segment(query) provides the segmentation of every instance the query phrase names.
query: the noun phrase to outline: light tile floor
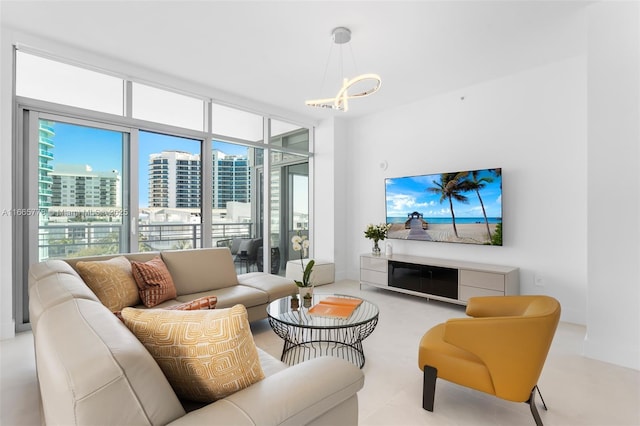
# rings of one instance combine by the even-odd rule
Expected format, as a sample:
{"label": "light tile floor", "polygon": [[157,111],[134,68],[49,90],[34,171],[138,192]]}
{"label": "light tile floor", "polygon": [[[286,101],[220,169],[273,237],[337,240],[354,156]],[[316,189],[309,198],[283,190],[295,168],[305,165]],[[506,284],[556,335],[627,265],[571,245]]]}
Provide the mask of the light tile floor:
{"label": "light tile floor", "polygon": [[[359,392],[360,426],[423,425],[534,425],[528,405],[505,401],[440,380],[437,384],[434,413],[427,412],[421,408],[422,374],[417,365],[417,348],[420,337],[430,327],[449,318],[464,316],[464,307],[391,292],[365,286],[361,290],[357,281],[343,281],[315,288],[318,293],[337,293],[357,295],[377,304],[380,310],[379,324],[372,335],[364,341],[366,359],[364,388]],[[543,422],[548,426],[581,426],[640,425],[640,372],[580,356],[586,328],[577,325],[560,323],[539,384],[549,411],[545,411],[538,405]],[[0,342],[0,426],[39,425],[40,419],[33,353],[33,341],[31,333],[21,333],[14,338]],[[277,357],[281,356],[282,342],[271,330],[266,319],[252,324],[256,345]]]}

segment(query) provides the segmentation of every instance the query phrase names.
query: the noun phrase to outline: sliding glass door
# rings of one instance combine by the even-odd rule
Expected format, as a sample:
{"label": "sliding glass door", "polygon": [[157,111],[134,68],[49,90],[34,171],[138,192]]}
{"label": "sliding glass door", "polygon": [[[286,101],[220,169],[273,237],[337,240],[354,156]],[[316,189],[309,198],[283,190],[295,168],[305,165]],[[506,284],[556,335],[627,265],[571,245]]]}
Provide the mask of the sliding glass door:
{"label": "sliding glass door", "polygon": [[30,193],[30,204],[35,207],[24,212],[34,235],[28,240],[37,244],[35,262],[49,259],[128,252],[129,220],[128,174],[127,159],[130,136],[129,132],[111,127],[91,127],[85,122],[78,124],[42,114],[32,113],[29,127],[37,126],[37,131],[29,135],[30,149],[34,154],[27,157],[27,180],[38,183],[28,187],[38,190]]}

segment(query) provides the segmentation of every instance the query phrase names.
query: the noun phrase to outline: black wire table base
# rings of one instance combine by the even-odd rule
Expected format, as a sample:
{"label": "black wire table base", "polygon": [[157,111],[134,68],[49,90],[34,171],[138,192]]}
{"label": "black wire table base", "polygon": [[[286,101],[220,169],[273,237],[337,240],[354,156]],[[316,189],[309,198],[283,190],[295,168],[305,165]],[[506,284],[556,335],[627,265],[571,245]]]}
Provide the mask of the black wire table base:
{"label": "black wire table base", "polygon": [[284,340],[284,343],[281,360],[289,365],[293,365],[320,356],[332,356],[344,359],[362,368],[365,363],[365,358],[362,341],[372,333],[377,324],[378,318],[377,315],[368,321],[358,324],[327,328],[303,328],[295,325],[285,324],[271,317],[269,319],[270,324],[275,333]]}

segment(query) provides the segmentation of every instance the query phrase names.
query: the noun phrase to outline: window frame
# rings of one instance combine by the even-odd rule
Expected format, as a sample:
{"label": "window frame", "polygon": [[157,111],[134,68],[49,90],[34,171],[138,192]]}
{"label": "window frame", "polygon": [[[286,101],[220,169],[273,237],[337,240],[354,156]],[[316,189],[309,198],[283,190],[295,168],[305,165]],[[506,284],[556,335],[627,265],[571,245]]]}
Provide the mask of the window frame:
{"label": "window frame", "polygon": [[[201,167],[202,247],[210,247],[212,243],[212,211],[203,207],[212,204],[211,179],[213,175],[212,146],[211,141],[217,140],[249,146],[263,150],[266,174],[262,189],[265,200],[271,199],[270,182],[270,158],[272,149],[283,152],[307,157],[309,164],[309,227],[312,228],[313,196],[313,163],[314,129],[312,125],[298,124],[294,121],[257,112],[209,98],[203,97],[205,129],[201,131],[131,118],[132,100],[132,83],[135,79],[123,78],[124,102],[123,115],[117,115],[15,95],[15,80],[14,76],[14,96],[13,168],[14,184],[13,206],[28,207],[37,206],[37,182],[32,182],[20,170],[25,161],[37,161],[38,142],[25,144],[27,135],[37,138],[38,130],[34,124],[41,118],[92,127],[114,130],[129,134],[128,149],[124,149],[123,162],[128,168],[128,183],[122,182],[123,197],[128,196],[130,220],[126,225],[129,237],[128,252],[137,252],[137,219],[139,215],[138,159],[139,147],[139,131],[145,131],[192,139],[200,140],[202,160]],[[13,223],[14,237],[12,241],[15,255],[13,259],[14,295],[14,315],[16,332],[30,329],[28,321],[28,299],[27,288],[29,263],[37,256],[37,241],[29,241],[34,222],[14,217]],[[214,104],[220,105],[263,116],[263,139],[258,141],[242,140],[225,135],[217,135],[212,132],[212,108]],[[270,120],[288,123],[309,130],[309,151],[304,151],[275,145],[270,134]],[[265,220],[262,231],[267,254],[270,229],[270,222]],[[271,214],[270,202],[264,202],[262,214],[267,219]],[[270,270],[270,259],[266,257],[264,263],[265,270]],[[154,85],[164,90],[184,95],[182,92]],[[48,60],[58,60],[50,55],[43,56]],[[59,61],[79,67],[72,61]],[[104,72],[117,77],[117,73]],[[25,51],[38,56],[29,49]],[[149,84],[146,80],[140,83]]]}

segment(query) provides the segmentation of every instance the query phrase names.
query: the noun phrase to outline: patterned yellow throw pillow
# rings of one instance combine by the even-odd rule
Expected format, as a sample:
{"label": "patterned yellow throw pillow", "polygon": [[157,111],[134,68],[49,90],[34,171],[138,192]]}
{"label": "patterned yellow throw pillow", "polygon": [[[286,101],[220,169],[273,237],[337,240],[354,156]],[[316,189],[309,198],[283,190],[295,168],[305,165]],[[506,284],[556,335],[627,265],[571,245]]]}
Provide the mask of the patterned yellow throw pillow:
{"label": "patterned yellow throw pillow", "polygon": [[125,307],[134,306],[140,303],[140,299],[137,286],[132,275],[131,265],[128,259],[123,256],[119,256],[105,261],[79,261],[76,265],[76,269],[89,288],[93,291],[101,302],[113,312],[118,311]]}
{"label": "patterned yellow throw pillow", "polygon": [[264,374],[260,364],[257,349],[250,330],[246,308],[240,304],[224,309],[189,311],[173,310],[124,308],[121,314],[126,325],[144,345],[159,365],[178,396],[188,400],[209,403],[227,396],[263,379]]}

